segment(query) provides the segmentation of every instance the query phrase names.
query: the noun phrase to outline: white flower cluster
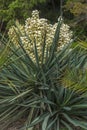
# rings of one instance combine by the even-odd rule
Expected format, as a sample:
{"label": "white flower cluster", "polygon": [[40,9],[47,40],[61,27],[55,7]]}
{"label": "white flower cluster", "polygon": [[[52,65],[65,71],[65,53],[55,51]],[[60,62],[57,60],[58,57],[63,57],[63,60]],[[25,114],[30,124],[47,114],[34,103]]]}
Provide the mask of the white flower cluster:
{"label": "white flower cluster", "polygon": [[13,26],[9,29],[8,34],[9,37],[11,41],[15,44],[16,44],[17,47],[18,45],[19,39],[18,35],[19,36],[25,35],[25,29],[23,25],[19,24],[19,22],[17,21],[15,22],[17,27]]}
{"label": "white flower cluster", "polygon": [[[21,25],[17,22],[17,24],[18,28],[13,26],[12,29],[11,27],[8,33],[11,40],[17,45],[18,45],[18,38],[17,34],[18,32],[20,36],[20,38],[21,40],[24,46],[24,47],[34,61],[35,61],[34,50],[34,42],[36,42],[36,44],[39,56],[39,60],[41,60],[42,48],[44,43],[44,39],[46,39],[46,45],[45,50],[46,52],[46,47],[48,47],[48,50],[53,40],[55,32],[57,27],[57,23],[53,24],[55,25],[49,24],[48,20],[43,18],[39,18],[39,12],[36,10],[32,12],[32,17],[27,19],[25,22],[25,26]],[[66,24],[63,23],[61,26],[60,30],[59,43],[58,49],[61,49],[65,44],[69,42],[72,36],[72,31],[70,31],[70,27]],[[19,30],[20,28],[20,32]],[[17,33],[16,32],[17,30]]]}

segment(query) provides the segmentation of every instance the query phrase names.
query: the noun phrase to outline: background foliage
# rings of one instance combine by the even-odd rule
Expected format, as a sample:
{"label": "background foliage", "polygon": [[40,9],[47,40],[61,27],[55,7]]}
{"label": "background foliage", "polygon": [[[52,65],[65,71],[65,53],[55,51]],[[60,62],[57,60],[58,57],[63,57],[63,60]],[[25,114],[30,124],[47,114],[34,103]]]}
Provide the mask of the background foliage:
{"label": "background foliage", "polygon": [[[21,22],[19,23],[24,23],[24,20],[30,16],[32,10],[37,9],[41,12],[40,13],[41,17],[44,17],[48,19],[52,22],[58,21],[57,20],[58,16],[60,13],[60,0],[0,0],[0,25],[1,31],[5,31],[7,29],[12,25],[13,25],[14,21],[18,19]],[[63,15],[66,20],[66,22],[70,23],[72,29],[76,29],[76,26],[78,26],[78,29],[76,31],[77,33],[82,31],[81,36],[85,39],[87,31],[86,26],[87,28],[87,0],[62,0],[63,2],[63,9],[64,13]]]}
{"label": "background foliage", "polygon": [[77,33],[82,31],[81,36],[85,38],[86,36],[87,38],[87,0],[74,0],[70,1],[72,0],[67,0],[66,4],[64,6],[65,10],[65,14],[68,19],[70,19],[71,23],[71,25],[77,32]]}

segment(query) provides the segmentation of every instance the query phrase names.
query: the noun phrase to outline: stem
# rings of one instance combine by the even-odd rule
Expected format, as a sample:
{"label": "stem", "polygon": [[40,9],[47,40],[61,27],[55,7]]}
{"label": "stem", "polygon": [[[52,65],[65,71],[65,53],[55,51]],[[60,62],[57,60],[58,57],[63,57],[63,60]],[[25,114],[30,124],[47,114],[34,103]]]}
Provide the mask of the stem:
{"label": "stem", "polygon": [[60,0],[60,16],[62,17],[63,16],[63,12],[62,8],[63,4],[63,0]]}

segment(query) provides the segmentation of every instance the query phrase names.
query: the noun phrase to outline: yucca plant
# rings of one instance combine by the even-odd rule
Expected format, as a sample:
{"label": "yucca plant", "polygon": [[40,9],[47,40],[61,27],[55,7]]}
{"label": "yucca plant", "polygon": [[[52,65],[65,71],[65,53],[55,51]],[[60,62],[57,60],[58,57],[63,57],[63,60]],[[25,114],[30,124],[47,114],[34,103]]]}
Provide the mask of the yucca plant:
{"label": "yucca plant", "polygon": [[[0,122],[4,122],[3,125],[2,130],[10,124],[22,118],[26,119],[24,123],[24,125],[23,129],[26,130],[65,130],[63,129],[72,130],[78,127],[86,130],[87,128],[87,85],[83,86],[81,86],[85,84],[79,84],[84,81],[83,80],[84,78],[87,79],[87,75],[85,72],[85,64],[87,61],[87,50],[81,48],[80,49],[78,45],[71,49],[71,44],[72,46],[73,41],[71,41],[59,51],[56,50],[60,32],[61,20],[58,23],[57,29],[52,43],[50,49],[46,48],[46,53],[45,51],[46,41],[46,37],[44,37],[44,41],[42,49],[42,59],[40,63],[39,60],[37,47],[37,44],[35,40],[34,44],[34,48],[35,62],[33,62],[33,61],[29,55],[24,48],[20,38],[19,39],[19,48],[16,48],[14,45],[10,47],[11,53],[8,64],[4,67],[0,75]],[[78,77],[78,83],[77,80],[72,81],[74,76]],[[81,80],[80,76],[81,74],[82,77],[82,72],[84,77]],[[79,92],[77,86],[80,85],[80,87]],[[68,84],[69,80],[71,82]],[[65,75],[68,74],[68,76]],[[70,69],[70,74],[69,72]]]}

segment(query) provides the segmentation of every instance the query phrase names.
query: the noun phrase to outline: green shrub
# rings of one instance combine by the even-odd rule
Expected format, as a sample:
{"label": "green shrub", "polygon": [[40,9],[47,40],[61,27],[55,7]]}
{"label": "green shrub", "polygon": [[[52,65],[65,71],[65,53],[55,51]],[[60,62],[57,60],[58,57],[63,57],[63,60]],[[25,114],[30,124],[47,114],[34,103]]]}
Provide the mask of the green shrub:
{"label": "green shrub", "polygon": [[77,36],[79,33],[79,38],[83,40],[86,40],[87,30],[87,1],[85,0],[74,0],[70,1],[72,0],[67,0],[65,5],[64,5],[66,12],[66,14],[65,14],[67,18],[68,19],[66,20],[71,19],[70,25],[72,26],[73,30],[75,30]]}
{"label": "green shrub", "polygon": [[[23,44],[18,33],[19,43],[18,41],[19,47],[17,47],[13,44],[10,49],[11,49],[11,56],[9,59],[10,62],[5,66],[0,75],[0,122],[6,121],[4,122],[2,130],[6,127],[13,122],[18,120],[22,118],[26,118],[25,124],[23,129],[25,130],[29,130],[30,127],[31,129],[32,130],[60,130],[62,129],[73,130],[73,127],[79,127],[87,130],[87,86],[82,86],[82,90],[81,88],[78,92],[78,87],[76,90],[76,85],[79,85],[83,79],[78,74],[79,70],[85,75],[83,75],[87,80],[87,76],[84,70],[86,70],[84,66],[87,61],[87,50],[82,48],[79,48],[79,44],[72,49],[71,50],[71,46],[73,42],[71,41],[64,46],[61,50],[59,50],[55,51],[59,44],[58,43],[60,33],[61,21],[60,19],[54,36],[53,41],[50,45],[49,51],[47,47],[45,52],[46,41],[46,37],[44,37],[44,40],[42,46],[42,53],[41,51],[42,59],[40,63],[39,60],[39,56],[38,58],[39,53],[37,47],[37,43],[35,39],[34,42],[34,49],[35,63],[33,60],[30,56],[30,55],[23,46]],[[66,73],[68,69],[75,74],[69,75],[70,79],[73,79],[74,75],[79,78],[80,82],[76,80],[76,83],[74,79],[72,83],[73,84],[64,84],[64,78]],[[44,56],[46,52],[46,56],[44,58]]]}
{"label": "green shrub", "polygon": [[[30,14],[32,8],[36,5],[41,4],[39,3],[43,3],[47,0],[5,0],[7,1],[3,0],[0,0],[0,25],[2,22],[2,29],[7,29],[12,25],[13,25],[13,24],[16,19],[20,19],[18,20],[21,21],[22,24],[24,22],[24,18],[25,20]],[[5,25],[5,28],[4,27]]]}

